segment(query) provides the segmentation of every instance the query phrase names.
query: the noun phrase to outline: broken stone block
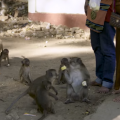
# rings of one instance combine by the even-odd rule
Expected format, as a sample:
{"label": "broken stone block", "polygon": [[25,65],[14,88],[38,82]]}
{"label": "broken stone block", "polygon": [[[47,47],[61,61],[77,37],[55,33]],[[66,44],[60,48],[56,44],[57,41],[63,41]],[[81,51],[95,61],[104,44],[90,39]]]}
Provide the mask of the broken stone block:
{"label": "broken stone block", "polygon": [[10,34],[12,33],[12,30],[7,30],[7,33]]}
{"label": "broken stone block", "polygon": [[70,28],[70,32],[71,30],[73,34],[74,32],[75,34],[75,30],[79,30],[81,28],[77,27],[72,27],[74,28]]}
{"label": "broken stone block", "polygon": [[43,37],[45,35],[44,31],[36,31],[37,37]]}
{"label": "broken stone block", "polygon": [[80,34],[74,34],[75,39],[76,38],[80,38]]}
{"label": "broken stone block", "polygon": [[28,17],[23,17],[23,20],[28,20]]}
{"label": "broken stone block", "polygon": [[2,38],[4,36],[4,32],[1,32],[0,35]]}
{"label": "broken stone block", "polygon": [[32,37],[33,35],[33,31],[27,31],[26,34],[26,36]]}
{"label": "broken stone block", "polygon": [[62,30],[58,30],[60,29],[56,30],[56,34],[59,35],[60,34],[64,35],[64,31]]}
{"label": "broken stone block", "polygon": [[22,31],[25,32],[27,31],[27,28],[22,28]]}
{"label": "broken stone block", "polygon": [[77,27],[74,27],[69,29],[72,31],[73,30],[79,30],[81,28]]}
{"label": "broken stone block", "polygon": [[64,35],[67,36],[73,36],[72,32],[65,32]]}
{"label": "broken stone block", "polygon": [[70,32],[70,29],[66,28],[65,27],[65,32]]}
{"label": "broken stone block", "polygon": [[23,17],[19,17],[16,19],[20,20],[24,20],[24,18]]}
{"label": "broken stone block", "polygon": [[75,30],[75,32],[76,34],[81,33],[81,29],[77,30]]}
{"label": "broken stone block", "polygon": [[50,23],[45,22],[41,24],[41,28],[51,29],[50,28]]}
{"label": "broken stone block", "polygon": [[62,34],[60,35],[56,35],[57,40],[58,39],[62,39],[63,35]]}
{"label": "broken stone block", "polygon": [[52,28],[48,31],[53,35],[55,35],[56,34],[56,30],[53,28]]}
{"label": "broken stone block", "polygon": [[56,26],[57,31],[58,29],[61,30],[65,30],[66,27],[67,29],[67,27],[63,25],[58,25],[60,26]]}
{"label": "broken stone block", "polygon": [[0,21],[4,21],[8,19],[8,16],[0,16]]}
{"label": "broken stone block", "polygon": [[44,35],[49,36],[50,36],[50,32],[44,32]]}
{"label": "broken stone block", "polygon": [[24,37],[26,36],[26,32],[23,31],[19,33],[19,36],[23,38]]}

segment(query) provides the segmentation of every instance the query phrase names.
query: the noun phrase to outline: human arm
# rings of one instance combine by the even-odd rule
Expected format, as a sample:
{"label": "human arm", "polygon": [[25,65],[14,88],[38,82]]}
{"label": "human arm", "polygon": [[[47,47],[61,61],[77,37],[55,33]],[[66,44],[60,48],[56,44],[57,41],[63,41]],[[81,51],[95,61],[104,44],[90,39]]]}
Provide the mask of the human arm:
{"label": "human arm", "polygon": [[87,9],[89,2],[89,0],[85,0],[84,10],[86,15],[87,15]]}

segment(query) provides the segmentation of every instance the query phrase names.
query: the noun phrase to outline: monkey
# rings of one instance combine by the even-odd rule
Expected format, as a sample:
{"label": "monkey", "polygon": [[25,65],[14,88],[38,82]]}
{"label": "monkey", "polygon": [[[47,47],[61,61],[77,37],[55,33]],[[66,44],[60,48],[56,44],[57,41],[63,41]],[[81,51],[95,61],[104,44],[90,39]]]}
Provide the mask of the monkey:
{"label": "monkey", "polygon": [[8,49],[4,49],[4,51],[3,49],[0,55],[0,65],[1,67],[1,63],[3,59],[7,62],[7,66],[10,66],[9,57],[9,50]]}
{"label": "monkey", "polygon": [[88,88],[90,80],[90,75],[86,67],[83,63],[81,59],[82,58],[75,57],[71,57],[69,62],[69,66],[68,67],[64,66],[62,67],[64,68],[63,73],[65,77],[67,84],[67,101],[66,99],[65,104],[72,103],[75,101],[73,100],[81,100],[81,98],[83,102],[90,103],[90,100],[88,98]]}
{"label": "monkey", "polygon": [[67,58],[62,58],[61,62],[58,73],[59,73],[58,78],[58,84],[62,84],[60,83],[65,84],[66,82],[65,77],[61,69],[61,67],[65,65],[67,68],[69,66],[69,62]]}
{"label": "monkey", "polygon": [[3,46],[1,38],[0,41],[0,54],[3,50]]}
{"label": "monkey", "polygon": [[[56,96],[58,93],[56,89],[52,86],[50,80],[54,79],[52,80],[56,79],[57,75],[56,77],[56,70],[54,69],[50,69],[46,71],[46,74],[40,77],[35,79],[30,85],[29,88],[17,97],[5,111],[6,114],[8,114],[13,105],[21,98],[26,95],[29,94],[29,96],[33,98],[38,106],[39,110],[43,113],[43,116],[38,120],[43,120],[47,115],[48,112],[50,112],[54,114],[55,112],[53,104],[51,98],[50,100],[50,96],[54,98],[56,100],[58,100],[58,97]],[[52,89],[56,94],[56,95],[52,93],[48,90]],[[48,73],[49,71],[49,75]]]}
{"label": "monkey", "polygon": [[24,57],[25,56],[21,56],[24,58],[21,62],[22,64],[19,72],[20,80],[21,83],[26,83],[24,84],[29,85],[32,81],[30,75],[30,66],[29,68],[30,64],[30,60],[29,59]]}
{"label": "monkey", "polygon": [[[53,86],[56,80],[57,80],[57,76],[58,76],[55,69],[50,69],[46,71],[46,75],[49,76],[53,75],[54,76],[55,76],[54,80],[53,78],[48,80],[50,81]],[[50,73],[50,71],[51,71],[51,72]]]}

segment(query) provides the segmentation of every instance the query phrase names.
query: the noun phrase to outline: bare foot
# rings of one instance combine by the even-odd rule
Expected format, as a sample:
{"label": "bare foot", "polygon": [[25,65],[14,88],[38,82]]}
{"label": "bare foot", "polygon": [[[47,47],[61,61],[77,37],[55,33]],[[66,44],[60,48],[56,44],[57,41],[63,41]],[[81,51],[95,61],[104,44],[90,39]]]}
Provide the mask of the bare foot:
{"label": "bare foot", "polygon": [[112,100],[115,102],[120,102],[120,96],[114,99]]}
{"label": "bare foot", "polygon": [[119,90],[115,90],[111,93],[116,94],[120,94],[120,89]]}
{"label": "bare foot", "polygon": [[102,85],[96,82],[97,81],[93,81],[89,84],[92,86],[100,86]]}
{"label": "bare foot", "polygon": [[98,93],[104,93],[104,94],[109,92],[111,90],[107,88],[102,86],[98,91]]}

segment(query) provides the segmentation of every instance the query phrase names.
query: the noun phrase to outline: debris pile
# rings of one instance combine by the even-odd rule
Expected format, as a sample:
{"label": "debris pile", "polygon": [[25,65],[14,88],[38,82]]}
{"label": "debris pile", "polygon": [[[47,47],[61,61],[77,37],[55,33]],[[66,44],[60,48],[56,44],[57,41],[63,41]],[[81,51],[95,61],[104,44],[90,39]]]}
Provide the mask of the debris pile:
{"label": "debris pile", "polygon": [[33,22],[31,21],[27,18],[28,14],[28,3],[26,2],[22,2],[14,0],[1,0],[1,4],[0,19],[0,36],[3,37],[10,37],[8,36],[17,37],[22,37],[26,39],[30,39],[32,37],[39,37],[37,38],[46,37],[55,37],[58,39],[76,38],[89,39],[89,33],[84,31],[78,27],[68,28],[67,26],[59,25],[60,26],[53,25],[47,22]]}
{"label": "debris pile", "polygon": [[27,36],[28,37],[39,37],[37,38],[46,37],[44,38],[49,37],[56,37],[57,39],[61,39],[65,38],[63,39],[72,38],[76,38],[89,39],[89,34],[90,33],[86,32],[78,27],[68,28],[67,26],[59,25],[60,26],[53,25],[49,24],[51,23],[43,22],[29,22],[26,17],[25,17],[20,18],[22,19],[18,18],[13,22],[13,21],[8,23],[6,22],[7,23],[3,22],[3,24],[1,20],[0,25],[1,26],[3,26],[0,29],[0,36],[3,37],[10,37],[8,36],[17,37],[23,37],[23,38]]}

